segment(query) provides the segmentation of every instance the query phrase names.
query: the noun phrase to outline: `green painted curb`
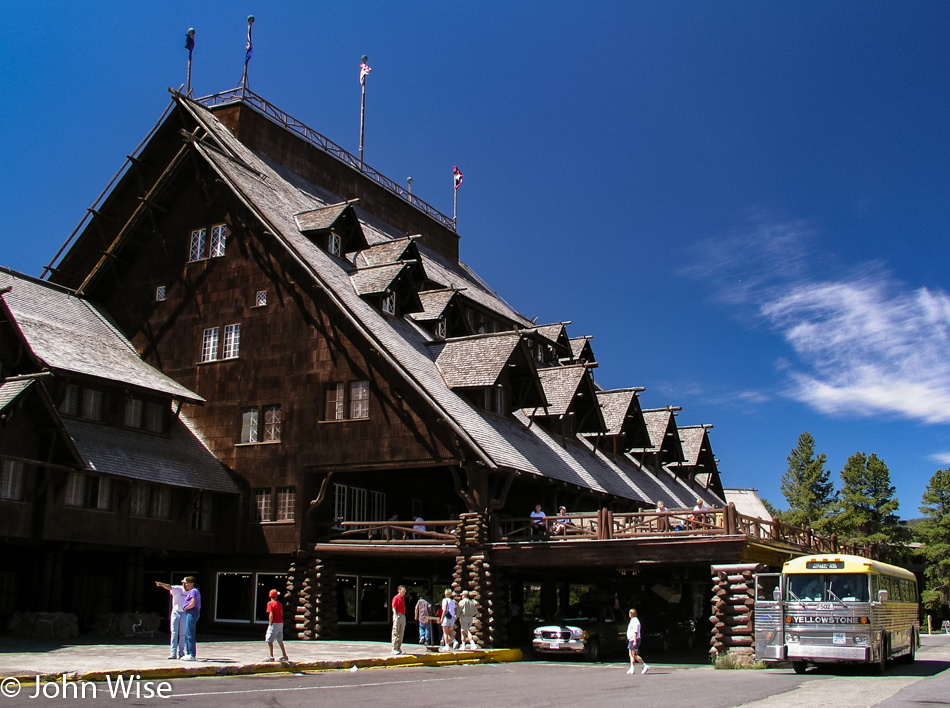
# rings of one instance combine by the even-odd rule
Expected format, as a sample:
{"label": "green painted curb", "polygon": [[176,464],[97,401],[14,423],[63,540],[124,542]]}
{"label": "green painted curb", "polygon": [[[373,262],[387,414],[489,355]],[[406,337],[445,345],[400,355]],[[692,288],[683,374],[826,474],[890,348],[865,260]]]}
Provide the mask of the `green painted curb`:
{"label": "green painted curb", "polygon": [[421,655],[410,654],[392,657],[378,658],[277,663],[264,662],[250,664],[219,666],[205,666],[139,669],[124,669],[109,671],[65,672],[42,674],[34,674],[6,677],[16,679],[22,683],[35,682],[37,675],[44,682],[67,680],[74,681],[105,682],[107,677],[136,677],[144,681],[207,676],[230,676],[277,673],[295,673],[303,671],[327,671],[374,668],[430,666],[448,665],[501,663],[521,661],[523,657],[521,649],[494,649],[481,651],[459,651]]}

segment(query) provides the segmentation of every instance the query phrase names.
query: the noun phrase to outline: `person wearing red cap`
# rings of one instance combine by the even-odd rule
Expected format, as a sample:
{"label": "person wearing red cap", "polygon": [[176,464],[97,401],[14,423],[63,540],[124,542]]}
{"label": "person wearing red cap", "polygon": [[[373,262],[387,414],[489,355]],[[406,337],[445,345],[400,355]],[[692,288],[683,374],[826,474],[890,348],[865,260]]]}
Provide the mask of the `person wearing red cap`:
{"label": "person wearing red cap", "polygon": [[281,603],[278,601],[279,593],[276,589],[272,589],[269,593],[270,600],[266,607],[269,623],[265,638],[268,646],[269,656],[265,661],[275,661],[274,652],[274,643],[277,642],[281,651],[280,662],[289,662],[283,642],[283,611]]}

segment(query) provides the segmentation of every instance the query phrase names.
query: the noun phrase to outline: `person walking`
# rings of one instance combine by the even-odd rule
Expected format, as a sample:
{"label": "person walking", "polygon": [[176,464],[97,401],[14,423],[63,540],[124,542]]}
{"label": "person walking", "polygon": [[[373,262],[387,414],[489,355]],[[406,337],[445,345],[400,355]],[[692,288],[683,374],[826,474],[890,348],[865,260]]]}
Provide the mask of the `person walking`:
{"label": "person walking", "polygon": [[268,628],[265,635],[265,640],[268,646],[269,656],[265,661],[275,661],[274,652],[274,642],[278,644],[281,652],[280,661],[285,662],[289,661],[283,642],[283,611],[282,604],[278,601],[279,593],[275,588],[269,591],[269,601],[266,606],[266,610],[268,615]]}
{"label": "person walking", "polygon": [[201,603],[200,593],[195,586],[195,578],[191,576],[186,576],[181,583],[186,593],[184,598],[185,624],[185,649],[186,653],[182,660],[187,661],[196,661],[196,625],[200,615]]}
{"label": "person walking", "polygon": [[636,609],[631,608],[629,611],[629,621],[626,634],[628,650],[630,659],[630,667],[626,674],[635,675],[635,666],[638,661],[643,665],[641,673],[646,674],[650,668],[638,653],[641,637],[641,625],[637,615]]}
{"label": "person walking", "polygon": [[419,630],[419,643],[427,647],[431,642],[431,625],[429,619],[431,612],[431,605],[422,593],[416,603],[414,610],[414,619],[418,622]]}
{"label": "person walking", "polygon": [[470,650],[476,650],[477,646],[472,631],[472,627],[477,611],[476,603],[470,598],[468,590],[463,590],[461,594],[461,599],[458,606],[461,645],[464,650],[466,642],[468,640]]}
{"label": "person walking", "polygon": [[393,616],[392,633],[392,655],[399,655],[403,654],[402,645],[406,623],[405,610],[406,612],[405,602],[404,598],[407,591],[406,586],[400,585],[397,590],[397,594],[393,598],[391,604]]}
{"label": "person walking", "polygon": [[171,601],[170,624],[170,648],[169,659],[177,659],[182,658],[186,655],[185,644],[185,620],[184,603],[185,591],[182,585],[172,585],[156,581],[155,585],[164,589],[170,593]]}
{"label": "person walking", "polygon": [[446,589],[441,604],[442,613],[440,623],[442,628],[444,649],[447,650],[458,648],[459,644],[455,639],[455,631],[454,627],[458,610],[457,604],[453,598],[451,589]]}

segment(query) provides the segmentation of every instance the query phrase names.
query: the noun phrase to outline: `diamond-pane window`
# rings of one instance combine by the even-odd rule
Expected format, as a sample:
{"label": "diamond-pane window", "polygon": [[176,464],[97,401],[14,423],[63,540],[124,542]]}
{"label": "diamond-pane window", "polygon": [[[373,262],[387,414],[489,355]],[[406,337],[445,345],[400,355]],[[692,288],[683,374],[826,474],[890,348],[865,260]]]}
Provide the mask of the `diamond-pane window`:
{"label": "diamond-pane window", "polygon": [[199,229],[192,231],[191,236],[189,255],[189,261],[197,261],[204,258],[205,254],[207,239],[207,233],[206,229]]}
{"label": "diamond-pane window", "polygon": [[222,358],[226,359],[237,358],[239,353],[241,326],[240,324],[234,324],[230,325],[226,325],[224,329],[224,345]]}

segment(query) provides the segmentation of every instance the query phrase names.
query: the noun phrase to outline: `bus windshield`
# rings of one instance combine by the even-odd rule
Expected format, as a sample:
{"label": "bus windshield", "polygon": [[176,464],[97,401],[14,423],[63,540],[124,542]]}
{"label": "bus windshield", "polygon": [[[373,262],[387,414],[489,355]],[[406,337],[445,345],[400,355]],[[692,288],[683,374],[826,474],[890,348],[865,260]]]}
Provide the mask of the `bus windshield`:
{"label": "bus windshield", "polygon": [[806,601],[833,602],[839,601],[868,603],[870,598],[869,587],[869,576],[864,574],[848,573],[810,573],[806,574],[786,574],[786,601],[793,601],[797,600]]}

